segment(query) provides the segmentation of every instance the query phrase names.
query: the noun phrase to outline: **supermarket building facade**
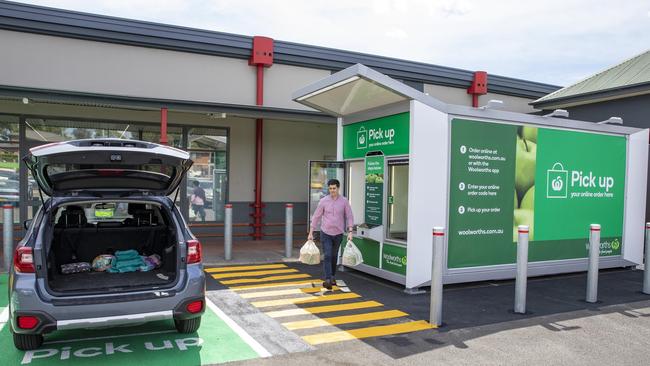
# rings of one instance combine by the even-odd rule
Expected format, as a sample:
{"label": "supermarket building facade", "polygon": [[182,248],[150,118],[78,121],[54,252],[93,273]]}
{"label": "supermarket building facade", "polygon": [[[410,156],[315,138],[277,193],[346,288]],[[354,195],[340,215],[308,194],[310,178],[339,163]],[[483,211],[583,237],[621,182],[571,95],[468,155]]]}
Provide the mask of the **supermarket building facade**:
{"label": "supermarket building facade", "polygon": [[[195,163],[180,191],[178,205],[199,233],[219,235],[224,203],[233,203],[233,222],[240,223],[234,234],[241,238],[267,239],[280,236],[283,229],[272,224],[284,221],[284,205],[293,202],[295,222],[305,224],[310,184],[308,162],[336,160],[337,119],[291,101],[291,92],[356,63],[362,63],[448,103],[467,105],[485,105],[489,99],[503,100],[505,110],[527,113],[536,112],[528,103],[556,90],[557,86],[491,75],[476,72],[353,52],[278,41],[267,38],[229,34],[0,1],[0,139],[0,199],[15,202],[15,223],[29,219],[41,203],[36,188],[20,160],[30,148],[47,143],[79,138],[118,137],[166,143],[189,151]],[[209,202],[205,223],[199,223],[189,207],[189,196],[194,180],[205,188]]]}

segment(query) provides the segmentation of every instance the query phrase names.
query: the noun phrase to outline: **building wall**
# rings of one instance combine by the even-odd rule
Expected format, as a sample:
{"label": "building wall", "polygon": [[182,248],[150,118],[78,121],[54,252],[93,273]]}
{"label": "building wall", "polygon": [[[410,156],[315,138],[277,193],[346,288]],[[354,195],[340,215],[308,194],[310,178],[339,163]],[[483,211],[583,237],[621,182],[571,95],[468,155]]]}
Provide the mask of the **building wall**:
{"label": "building wall", "polygon": [[[13,71],[0,74],[0,85],[16,86],[126,96],[233,104],[254,105],[256,101],[256,71],[245,60],[107,43],[0,30],[0,49],[8,50],[0,60],[0,69]],[[292,101],[290,97],[293,91],[329,75],[329,71],[277,64],[265,70],[265,106],[306,110],[310,109]]]}
{"label": "building wall", "polygon": [[264,82],[264,105],[283,108],[306,110],[314,110],[291,100],[291,94],[297,90],[303,87],[330,75],[331,71],[285,65],[281,64],[275,64],[265,69]]}
{"label": "building wall", "polygon": [[471,95],[467,94],[465,89],[456,88],[445,86],[438,85],[424,84],[424,93],[426,93],[433,97],[438,99],[446,103],[452,104],[465,105],[471,105]]}
{"label": "building wall", "polygon": [[[503,101],[503,105],[502,110],[514,112],[525,113],[533,113],[538,111],[528,104],[532,101],[532,99],[517,97],[506,95],[490,93],[488,92],[487,94],[479,96],[479,106],[486,105],[489,100],[494,99]],[[469,104],[471,105],[471,101]]]}
{"label": "building wall", "polygon": [[644,128],[650,128],[650,94],[643,95],[588,104],[563,108],[569,111],[571,119],[575,119],[595,122],[605,120],[613,116],[621,117],[625,126]]}
{"label": "building wall", "polygon": [[2,30],[0,34],[0,49],[7,50],[0,59],[0,69],[13,71],[0,73],[0,84],[16,86],[140,97],[254,105],[255,101],[255,69],[244,60],[107,43],[8,31]]}
{"label": "building wall", "polygon": [[[472,96],[464,89],[438,85],[424,84],[424,92],[446,103],[462,105],[472,105]],[[528,104],[533,100],[527,98],[515,97],[506,95],[491,93],[487,93],[487,94],[479,96],[479,105],[485,105],[491,99],[503,100],[504,104],[502,109],[504,110],[523,113],[532,113],[538,111]]]}
{"label": "building wall", "polygon": [[308,160],[319,160],[336,155],[336,124],[306,123],[270,120],[265,120],[264,137],[263,189],[262,193],[264,202],[306,202],[308,189]]}

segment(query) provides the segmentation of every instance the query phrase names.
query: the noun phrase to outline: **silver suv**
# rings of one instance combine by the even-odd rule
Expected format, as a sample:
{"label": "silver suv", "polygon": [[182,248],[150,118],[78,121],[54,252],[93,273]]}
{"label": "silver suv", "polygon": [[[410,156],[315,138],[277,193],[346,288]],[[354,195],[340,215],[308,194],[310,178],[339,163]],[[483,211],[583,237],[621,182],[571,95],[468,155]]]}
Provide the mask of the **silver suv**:
{"label": "silver suv", "polygon": [[192,163],[187,152],[170,147],[146,142],[115,139],[91,139],[49,144],[33,148],[24,159],[43,193],[49,197],[31,220],[25,223],[28,232],[15,249],[13,267],[10,274],[9,303],[10,326],[16,348],[26,350],[38,348],[42,344],[44,334],[55,330],[125,325],[173,318],[177,330],[182,333],[192,333],[198,329],[205,306],[205,279],[201,262],[201,244],[191,233],[170,195],[176,190]]}

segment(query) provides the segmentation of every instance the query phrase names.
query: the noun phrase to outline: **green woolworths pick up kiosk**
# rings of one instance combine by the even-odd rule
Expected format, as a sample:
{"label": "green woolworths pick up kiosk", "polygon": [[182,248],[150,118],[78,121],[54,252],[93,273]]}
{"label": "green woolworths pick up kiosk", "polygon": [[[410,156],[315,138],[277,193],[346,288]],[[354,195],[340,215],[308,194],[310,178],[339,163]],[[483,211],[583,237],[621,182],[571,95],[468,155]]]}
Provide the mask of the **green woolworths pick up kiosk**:
{"label": "green woolworths pick up kiosk", "polygon": [[451,283],[515,277],[516,227],[521,224],[530,225],[529,275],[539,275],[586,270],[589,223],[601,224],[601,268],[626,266],[642,262],[648,149],[648,130],[486,109],[446,104],[373,70],[358,64],[293,93],[295,101],[338,117],[337,152],[339,163],[345,167],[345,194],[351,202],[357,227],[354,241],[363,253],[364,263],[354,268],[402,284],[409,290],[428,285],[431,279],[432,227],[446,227],[444,282]]}

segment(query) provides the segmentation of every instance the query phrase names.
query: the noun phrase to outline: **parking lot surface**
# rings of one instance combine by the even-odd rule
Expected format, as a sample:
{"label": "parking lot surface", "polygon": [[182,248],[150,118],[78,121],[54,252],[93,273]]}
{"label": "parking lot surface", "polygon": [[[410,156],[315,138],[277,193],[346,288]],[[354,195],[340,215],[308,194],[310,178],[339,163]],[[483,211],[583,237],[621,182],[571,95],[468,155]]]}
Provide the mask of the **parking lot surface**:
{"label": "parking lot surface", "polygon": [[245,333],[228,319],[222,312],[209,302],[199,331],[194,334],[178,334],[172,321],[161,321],[148,323],[137,326],[110,328],[105,329],[56,331],[47,335],[43,346],[37,350],[24,352],[14,348],[11,334],[7,325],[7,276],[3,275],[0,279],[0,333],[0,365],[132,365],[136,364],[181,366],[188,365],[206,365],[260,357],[260,353],[266,355],[260,345],[248,338]]}
{"label": "parking lot surface", "polygon": [[628,269],[601,271],[598,304],[584,303],[585,273],[580,273],[529,279],[528,288],[528,312],[523,315],[512,313],[514,290],[513,281],[497,281],[445,286],[442,328],[436,329],[428,324],[429,294],[407,295],[400,286],[351,270],[337,273],[338,286],[326,293],[320,286],[320,266],[308,266],[297,263],[269,263],[259,265],[247,264],[206,268],[208,306],[199,331],[194,334],[177,334],[172,322],[162,321],[135,326],[94,330],[57,331],[46,336],[45,343],[39,350],[23,352],[15,350],[7,324],[6,274],[0,277],[0,365],[59,365],[203,365],[237,361],[243,364],[269,364],[273,365],[341,363],[348,364],[428,364],[433,360],[441,364],[492,364],[515,363],[541,364],[548,363],[596,364],[607,360],[621,364],[639,364],[639,357],[647,359],[647,341],[650,336],[650,296],[640,293],[642,271]]}

